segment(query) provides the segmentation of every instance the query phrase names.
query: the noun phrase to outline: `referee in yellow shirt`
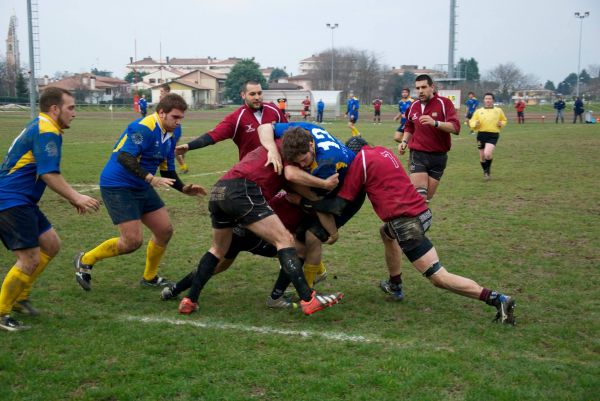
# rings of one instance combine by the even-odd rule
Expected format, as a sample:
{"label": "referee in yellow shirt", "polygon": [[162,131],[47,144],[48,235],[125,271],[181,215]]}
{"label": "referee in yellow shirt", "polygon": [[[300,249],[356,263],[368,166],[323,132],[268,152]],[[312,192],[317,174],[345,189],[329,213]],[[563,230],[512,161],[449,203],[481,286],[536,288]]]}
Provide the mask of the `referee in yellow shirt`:
{"label": "referee in yellow shirt", "polygon": [[484,172],[484,179],[489,180],[490,178],[491,165],[493,160],[493,153],[499,138],[500,130],[506,125],[507,121],[506,117],[502,109],[494,106],[495,96],[491,93],[484,94],[484,107],[477,110],[474,114],[469,123],[471,128],[478,132],[477,137],[477,141],[479,152],[481,165]]}

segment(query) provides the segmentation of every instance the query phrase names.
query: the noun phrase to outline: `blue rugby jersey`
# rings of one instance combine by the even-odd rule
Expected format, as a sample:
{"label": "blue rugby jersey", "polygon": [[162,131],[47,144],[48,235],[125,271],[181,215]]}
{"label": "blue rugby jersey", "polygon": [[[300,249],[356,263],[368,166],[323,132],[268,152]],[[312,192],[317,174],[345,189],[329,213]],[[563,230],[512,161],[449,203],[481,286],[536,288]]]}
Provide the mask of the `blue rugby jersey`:
{"label": "blue rugby jersey", "polygon": [[288,128],[298,126],[308,131],[312,136],[315,143],[315,159],[309,169],[310,173],[315,176],[320,178],[325,179],[334,174],[339,173],[339,180],[341,185],[348,169],[355,156],[356,155],[340,141],[321,127],[312,123],[302,122],[295,122],[291,123],[277,123],[273,125],[276,139],[282,137],[285,132]]}
{"label": "blue rugby jersey", "polygon": [[467,107],[467,113],[472,114],[474,113],[479,106],[479,101],[475,98],[471,98],[473,99],[468,99],[465,103],[465,104]]}
{"label": "blue rugby jersey", "polygon": [[171,171],[175,170],[174,161],[174,150],[176,143],[174,136],[163,129],[157,112],[146,117],[132,121],[116,142],[111,155],[100,176],[100,186],[107,187],[142,189],[150,186],[142,179],[135,176],[117,161],[118,152],[126,152],[137,157],[142,168],[155,175],[158,168]]}
{"label": "blue rugby jersey", "polygon": [[45,183],[39,176],[48,173],[60,173],[60,167],[62,140],[62,131],[56,122],[51,117],[44,113],[40,113],[38,117],[31,121],[10,146],[0,168],[0,211],[16,206],[25,205],[34,205],[38,203],[46,187]]}

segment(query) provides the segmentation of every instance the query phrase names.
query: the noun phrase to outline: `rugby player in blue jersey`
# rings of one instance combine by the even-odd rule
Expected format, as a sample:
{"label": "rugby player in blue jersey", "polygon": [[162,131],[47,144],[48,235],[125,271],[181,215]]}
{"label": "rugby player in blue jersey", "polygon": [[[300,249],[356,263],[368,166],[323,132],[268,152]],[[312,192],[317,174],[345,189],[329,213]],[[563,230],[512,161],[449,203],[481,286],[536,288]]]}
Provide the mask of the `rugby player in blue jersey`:
{"label": "rugby player in blue jersey", "polygon": [[99,209],[100,204],[98,200],[75,191],[62,176],[60,167],[63,130],[68,128],[76,115],[74,97],[69,91],[49,86],[40,97],[40,113],[21,133],[12,143],[0,168],[0,238],[7,249],[13,251],[17,260],[4,279],[0,293],[0,328],[10,331],[16,331],[27,327],[9,316],[12,310],[33,315],[39,314],[29,303],[28,296],[32,285],[60,250],[60,239],[51,224],[37,205],[47,186],[71,203],[80,214]]}
{"label": "rugby player in blue jersey", "polygon": [[[155,189],[172,187],[182,193],[192,196],[206,195],[204,187],[193,184],[184,185],[178,176],[174,166],[176,140],[173,133],[179,126],[187,108],[185,100],[177,94],[168,94],[157,104],[155,113],[131,123],[117,141],[110,158],[100,176],[100,188],[103,199],[113,223],[118,226],[120,235],[103,242],[90,251],[77,253],[74,260],[76,279],[80,286],[87,291],[91,290],[91,272],[95,263],[103,259],[133,252],[143,244],[143,224],[151,230],[152,236],[147,246],[145,270],[139,284],[155,287],[169,285],[168,281],[158,275],[158,267],[173,233],[173,229],[165,206]],[[155,176],[157,169],[160,170],[161,177]]]}

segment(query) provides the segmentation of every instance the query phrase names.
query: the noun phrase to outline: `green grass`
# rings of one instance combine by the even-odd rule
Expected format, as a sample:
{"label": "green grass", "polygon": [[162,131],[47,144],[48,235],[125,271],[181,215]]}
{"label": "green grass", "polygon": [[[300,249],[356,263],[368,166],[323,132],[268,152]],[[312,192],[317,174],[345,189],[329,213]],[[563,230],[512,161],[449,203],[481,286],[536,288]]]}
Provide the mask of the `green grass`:
{"label": "green grass", "polygon": [[[491,182],[483,182],[474,138],[466,132],[455,138],[448,167],[432,205],[435,220],[429,235],[448,270],[516,296],[518,326],[504,327],[490,323],[495,312],[487,305],[435,289],[406,262],[404,273],[406,299],[401,303],[388,302],[376,285],[386,274],[378,231],[379,222],[368,203],[342,231],[338,243],[323,250],[330,277],[320,288],[343,291],[347,295],[340,305],[309,317],[293,312],[267,310],[264,303],[277,274],[277,261],[242,254],[230,270],[212,279],[203,292],[198,313],[185,318],[177,314],[177,303],[159,301],[157,290],[141,289],[138,284],[144,265],[144,247],[132,254],[103,261],[94,268],[93,292],[84,293],[74,281],[71,259],[76,250],[87,249],[117,234],[105,210],[90,216],[78,216],[68,204],[48,189],[40,205],[63,239],[62,249],[35,286],[32,299],[43,314],[38,318],[22,317],[33,329],[20,333],[0,332],[0,392],[2,400],[420,400],[594,400],[600,387],[599,346],[599,274],[600,194],[598,190],[600,125],[509,124],[498,143]],[[63,137],[63,173],[69,182],[97,197],[100,191],[92,189],[116,139],[133,114],[88,114],[80,115]],[[160,192],[167,205],[176,231],[160,269],[168,278],[178,278],[189,271],[210,245],[211,231],[206,199],[196,200],[170,190]],[[188,153],[187,160],[192,172],[182,179],[209,187],[237,160],[237,150],[231,142]],[[28,120],[22,114],[0,114],[0,148],[3,153]],[[392,147],[396,122],[373,125],[364,120],[358,126],[369,141]],[[209,120],[201,113],[190,113],[184,123],[184,135],[190,138],[209,130],[219,120]],[[15,261],[10,251],[1,251],[0,262],[2,277]],[[341,121],[325,126],[341,139],[350,133]]]}

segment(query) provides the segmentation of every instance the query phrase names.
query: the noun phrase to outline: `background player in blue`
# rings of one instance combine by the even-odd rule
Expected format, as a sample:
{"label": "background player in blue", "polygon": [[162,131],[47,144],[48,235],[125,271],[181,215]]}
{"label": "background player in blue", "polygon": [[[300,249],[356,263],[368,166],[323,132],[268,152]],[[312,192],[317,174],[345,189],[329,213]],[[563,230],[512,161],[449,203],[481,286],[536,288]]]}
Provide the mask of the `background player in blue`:
{"label": "background player in blue", "polygon": [[[479,106],[479,102],[477,98],[475,96],[474,92],[469,92],[468,95],[468,99],[465,103],[465,104],[467,108],[465,119],[465,124],[469,125],[469,122],[475,112]],[[471,128],[471,134],[474,134],[474,132]]]}
{"label": "background player in blue", "polygon": [[34,315],[38,312],[28,303],[28,295],[32,285],[60,249],[60,240],[56,232],[37,205],[47,186],[71,203],[80,214],[99,209],[100,202],[95,199],[77,192],[66,182],[60,171],[62,136],[63,130],[69,128],[71,122],[75,117],[75,105],[73,96],[67,90],[50,87],[43,92],[40,98],[40,115],[31,121],[11,145],[0,168],[0,238],[5,246],[15,254],[17,261],[5,277],[0,294],[0,327],[10,331],[15,331],[26,327],[9,316],[12,309]]}
{"label": "background player in blue", "polygon": [[[201,186],[193,184],[183,185],[175,170],[174,161],[175,138],[172,133],[180,124],[187,106],[183,98],[176,94],[168,94],[160,101],[156,108],[156,112],[129,125],[119,139],[100,177],[100,187],[103,199],[113,223],[118,226],[120,236],[107,240],[88,252],[79,252],[75,258],[76,280],[84,290],[91,291],[91,270],[95,263],[103,259],[133,252],[143,244],[143,225],[147,226],[152,233],[147,249],[145,270],[140,283],[147,286],[162,286],[170,284],[158,274],[158,267],[173,232],[168,213],[162,201],[154,189],[160,187],[172,187],[189,196],[205,195],[206,191]],[[160,169],[161,177],[155,176],[156,170]]]}
{"label": "background player in blue", "polygon": [[355,96],[351,94],[348,99],[347,104],[346,116],[348,117],[348,125],[352,132],[352,136],[358,136],[361,134],[355,126],[359,118],[359,112],[360,104],[359,100]]}
{"label": "background player in blue", "polygon": [[414,100],[410,96],[410,90],[407,88],[403,88],[401,94],[401,99],[399,100],[398,107],[399,113],[394,117],[394,121],[400,121],[400,125],[395,133],[394,140],[399,143],[402,141],[406,119],[405,114],[408,109]]}
{"label": "background player in blue", "polygon": [[145,99],[145,95],[142,95],[140,99],[139,98],[138,103],[141,115],[142,118],[146,117],[147,113],[147,100]]}

